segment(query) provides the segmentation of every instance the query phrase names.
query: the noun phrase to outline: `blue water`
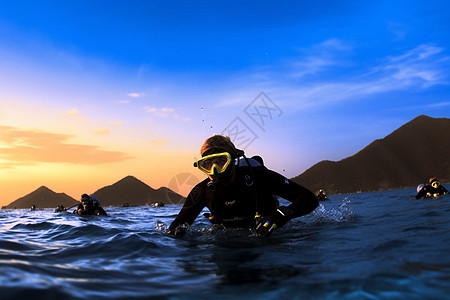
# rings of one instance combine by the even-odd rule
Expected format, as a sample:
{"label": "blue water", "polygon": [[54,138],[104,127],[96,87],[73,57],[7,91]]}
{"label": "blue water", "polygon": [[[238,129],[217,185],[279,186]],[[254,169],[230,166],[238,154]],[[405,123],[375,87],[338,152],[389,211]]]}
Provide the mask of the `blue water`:
{"label": "blue water", "polygon": [[163,234],[180,209],[181,205],[168,205],[158,208],[151,207],[107,208],[108,217],[94,216],[82,217],[66,213],[54,213],[52,208],[36,211],[22,210],[0,210],[0,299],[26,299],[33,296],[42,299],[101,299],[106,298],[135,299],[238,299],[449,299],[450,287],[450,195],[431,200],[411,200],[415,189],[392,191],[330,196],[331,200],[323,202],[312,214],[292,221],[268,238],[257,237],[249,229],[209,231],[208,221],[201,214],[186,236],[180,239]]}

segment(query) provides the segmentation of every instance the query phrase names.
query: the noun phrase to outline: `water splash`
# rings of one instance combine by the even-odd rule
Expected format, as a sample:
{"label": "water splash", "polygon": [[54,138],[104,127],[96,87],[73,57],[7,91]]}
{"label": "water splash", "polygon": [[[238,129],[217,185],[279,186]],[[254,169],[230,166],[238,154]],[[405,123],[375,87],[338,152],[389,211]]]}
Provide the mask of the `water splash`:
{"label": "water splash", "polygon": [[344,222],[351,221],[354,217],[354,213],[352,208],[350,205],[350,201],[347,196],[337,208],[326,209],[324,205],[320,204],[312,213],[314,217],[316,223],[325,223]]}
{"label": "water splash", "polygon": [[166,232],[168,229],[168,227],[164,222],[160,221],[156,221],[155,224],[155,231],[162,232]]}

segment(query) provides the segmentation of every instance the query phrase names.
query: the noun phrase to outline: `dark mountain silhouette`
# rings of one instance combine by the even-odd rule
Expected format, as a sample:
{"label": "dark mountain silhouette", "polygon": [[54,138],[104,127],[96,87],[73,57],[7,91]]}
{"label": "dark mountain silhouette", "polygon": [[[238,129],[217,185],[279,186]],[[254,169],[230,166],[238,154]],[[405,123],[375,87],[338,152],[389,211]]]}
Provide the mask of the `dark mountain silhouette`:
{"label": "dark mountain silhouette", "polygon": [[74,205],[78,203],[76,200],[64,193],[56,193],[45,186],[41,186],[36,190],[27,195],[16,200],[9,204],[6,208],[30,208],[34,204],[38,208],[55,208],[59,205],[62,205],[67,208]]}
{"label": "dark mountain silhouette", "polygon": [[149,205],[153,203],[162,202],[166,204],[175,204],[184,203],[184,197],[174,192],[167,188],[163,187],[156,190],[136,178],[132,176],[128,176],[111,185],[104,187],[92,194],[98,198],[102,206],[121,206],[126,203],[130,204],[132,206]]}
{"label": "dark mountain silhouette", "polygon": [[415,187],[419,184],[424,182],[428,176],[435,176],[443,183],[450,183],[450,119],[444,118],[433,118],[421,115],[402,126],[384,138],[373,142],[356,154],[337,162],[329,161],[321,161],[292,180],[316,192],[320,189],[324,189],[330,194],[364,192]]}
{"label": "dark mountain silhouette", "polygon": [[[364,192],[415,187],[419,184],[424,182],[428,176],[435,176],[443,183],[450,183],[450,119],[444,118],[433,118],[422,115],[402,126],[384,138],[373,142],[354,155],[337,162],[331,161],[321,161],[292,180],[316,192],[320,189],[325,189],[328,194]],[[176,204],[183,203],[185,198],[167,188],[163,187],[156,190],[132,176],[128,176],[112,185],[104,187],[95,192],[94,196],[98,197],[103,206],[121,206],[126,203],[132,206],[145,205],[160,202],[167,204]],[[69,207],[77,203],[75,199],[63,193],[55,193],[43,185],[35,191],[12,202],[4,208],[29,208],[34,204],[39,208],[56,208],[59,204]]]}

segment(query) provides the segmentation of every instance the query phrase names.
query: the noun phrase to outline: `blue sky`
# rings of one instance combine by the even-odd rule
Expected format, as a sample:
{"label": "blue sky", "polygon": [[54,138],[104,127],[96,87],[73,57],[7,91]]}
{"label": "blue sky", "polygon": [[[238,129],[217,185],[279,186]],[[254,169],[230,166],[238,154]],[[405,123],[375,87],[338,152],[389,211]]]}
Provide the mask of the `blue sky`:
{"label": "blue sky", "polygon": [[[449,49],[450,1],[440,1],[180,1],[1,1],[0,6],[0,125],[22,130],[68,136],[64,142],[122,154],[112,155],[109,164],[99,166],[120,179],[130,173],[150,184],[165,185],[178,172],[193,172],[191,165],[204,139],[215,133],[222,133],[238,123],[245,126],[254,139],[245,145],[248,155],[259,154],[265,158],[269,167],[290,177],[298,175],[321,160],[339,160],[356,153],[375,139],[380,139],[420,114],[448,118],[450,114],[450,53]],[[0,157],[9,178],[23,178],[22,168],[29,165],[50,164],[57,169],[74,165],[85,172],[90,166],[68,156],[57,161],[39,158]],[[175,164],[164,174],[152,168],[152,159]],[[263,127],[251,113],[262,101],[271,104],[259,111],[264,121]],[[0,146],[13,147],[4,136]],[[39,179],[32,180],[33,170],[26,173],[35,185]],[[50,176],[48,185],[56,184]],[[112,177],[103,180],[110,185]],[[14,146],[21,145],[16,137]]]}

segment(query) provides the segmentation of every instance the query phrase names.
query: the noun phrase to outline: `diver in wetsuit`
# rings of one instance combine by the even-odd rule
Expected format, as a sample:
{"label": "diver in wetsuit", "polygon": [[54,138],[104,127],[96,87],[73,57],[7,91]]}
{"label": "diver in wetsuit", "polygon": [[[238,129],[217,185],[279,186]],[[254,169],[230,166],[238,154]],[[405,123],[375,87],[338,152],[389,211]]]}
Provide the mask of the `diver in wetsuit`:
{"label": "diver in wetsuit", "polygon": [[81,197],[81,202],[73,213],[75,214],[84,215],[102,215],[107,216],[107,214],[104,210],[100,205],[99,201],[95,196],[91,195],[83,194]]}
{"label": "diver in wetsuit", "polygon": [[422,188],[418,189],[417,195],[414,197],[417,199],[425,198],[430,197],[436,197],[440,195],[447,194],[448,190],[440,184],[440,182],[434,177],[429,177],[426,181]]}
{"label": "diver in wetsuit", "polygon": [[328,197],[326,191],[322,189],[321,188],[317,194],[317,197],[319,201],[324,201],[328,200]]}
{"label": "diver in wetsuit", "polygon": [[[243,151],[235,148],[229,137],[214,135],[206,140],[201,149],[202,158],[193,164],[209,176],[206,179],[196,185],[189,194],[180,212],[169,228],[168,233],[172,235],[183,235],[205,206],[210,209],[209,220],[214,224],[219,224],[226,228],[231,227],[253,227],[259,235],[268,235],[275,229],[283,225],[291,219],[310,213],[318,206],[318,202],[314,194],[309,190],[295,183],[281,175],[266,168],[259,157],[251,158],[246,158]],[[280,206],[275,195],[292,202],[289,206]]]}

